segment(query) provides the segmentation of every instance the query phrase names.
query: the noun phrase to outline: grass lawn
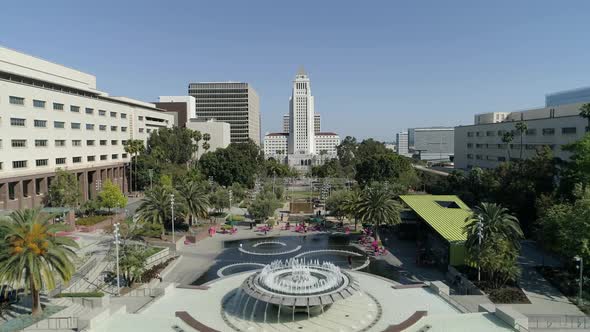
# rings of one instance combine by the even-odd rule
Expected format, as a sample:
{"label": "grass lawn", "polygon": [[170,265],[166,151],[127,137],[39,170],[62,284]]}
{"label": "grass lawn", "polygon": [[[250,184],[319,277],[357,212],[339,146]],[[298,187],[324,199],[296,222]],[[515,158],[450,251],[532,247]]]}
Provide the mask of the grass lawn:
{"label": "grass lawn", "polygon": [[[309,191],[289,191],[288,194],[290,196],[297,199],[298,198],[305,198],[309,199],[311,192]],[[316,192],[314,192],[314,197],[318,197],[318,193]]]}
{"label": "grass lawn", "polygon": [[83,226],[92,226],[112,217],[113,216],[107,215],[94,215],[96,216],[91,216],[80,218],[76,220],[76,225]]}

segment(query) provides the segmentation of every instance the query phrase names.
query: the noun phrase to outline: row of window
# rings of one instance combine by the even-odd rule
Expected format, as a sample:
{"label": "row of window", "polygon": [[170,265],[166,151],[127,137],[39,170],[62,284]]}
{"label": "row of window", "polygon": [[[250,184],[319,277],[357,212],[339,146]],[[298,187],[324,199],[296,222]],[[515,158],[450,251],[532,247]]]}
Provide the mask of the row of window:
{"label": "row of window", "polygon": [[[14,148],[23,148],[27,147],[27,139],[11,139],[11,146]],[[34,139],[35,147],[48,147],[48,139]],[[66,140],[55,140],[54,142],[56,147],[66,147]],[[82,140],[72,140],[72,146],[82,146]],[[86,146],[95,146],[95,140],[86,140]],[[107,140],[99,140],[99,146],[106,146],[108,142]],[[114,146],[118,145],[118,140],[111,140],[110,144]],[[126,140],[122,140],[121,142],[122,146],[126,144]],[[0,149],[2,146],[2,141],[0,138]]]}
{"label": "row of window", "polygon": [[[510,149],[519,149],[521,148],[521,144],[503,144],[505,143],[499,144],[479,144],[467,143],[467,148],[470,149],[474,148],[474,147],[478,149],[482,148],[491,149],[497,148],[498,149],[506,149],[509,145]],[[526,149],[531,150],[535,149],[538,147],[546,146],[551,148],[552,149],[553,149],[557,146],[554,144],[523,144],[523,145]]]}
{"label": "row of window", "polygon": [[[21,97],[13,96],[9,96],[9,103],[14,105],[18,105],[25,106],[25,98]],[[33,107],[38,108],[46,108],[46,101],[43,100],[33,99]],[[65,109],[65,105],[61,103],[57,103],[53,102],[53,110],[62,111]],[[76,113],[80,113],[82,107],[74,105],[70,105],[70,111]],[[94,114],[94,108],[85,108],[85,113],[90,115]],[[98,110],[99,116],[106,116],[107,112],[106,110]],[[109,115],[113,118],[117,118],[117,112],[111,111],[110,110]],[[126,113],[120,113],[120,118],[124,119],[128,118]]]}
{"label": "row of window", "polygon": [[[28,160],[20,160],[18,161],[12,161],[12,169],[20,169],[28,167]],[[35,159],[35,166],[38,167],[49,166],[49,159]],[[55,158],[55,165],[62,165],[66,164],[67,157]],[[72,163],[76,164],[82,162],[82,156],[77,156],[72,158]],[[86,159],[87,162],[93,162],[96,160],[96,156],[87,156]],[[117,154],[111,154],[111,160],[119,160],[119,155]],[[100,155],[99,157],[101,161],[108,160],[108,155]],[[126,158],[128,154],[123,154],[121,158]],[[0,171],[2,168],[2,163],[0,163]]]}
{"label": "row of window", "polygon": [[[10,121],[11,126],[24,127],[26,126],[26,119],[20,118],[11,118]],[[40,120],[34,119],[34,127],[41,128],[47,128],[47,120]],[[54,121],[53,124],[55,129],[65,129],[65,121]],[[75,122],[70,122],[70,128],[75,130],[81,129],[81,123]],[[96,125],[89,123],[85,125],[86,130],[94,130]],[[99,125],[99,131],[107,131],[107,125]],[[120,128],[118,126],[110,126],[110,131],[116,131]],[[124,126],[120,127],[121,132],[127,132],[128,127]]]}
{"label": "row of window", "polygon": [[[489,131],[483,132],[479,131],[475,132],[467,132],[467,137],[479,137],[488,136],[495,136],[496,134],[500,137],[504,135],[508,131],[504,130],[499,130],[497,131]],[[564,127],[560,129],[562,134],[576,134],[578,128],[574,127]],[[555,128],[542,128],[542,136],[550,136],[555,135]],[[537,128],[526,129],[525,135],[530,136],[537,136]],[[512,135],[516,136],[519,135],[517,130],[511,130]]]}

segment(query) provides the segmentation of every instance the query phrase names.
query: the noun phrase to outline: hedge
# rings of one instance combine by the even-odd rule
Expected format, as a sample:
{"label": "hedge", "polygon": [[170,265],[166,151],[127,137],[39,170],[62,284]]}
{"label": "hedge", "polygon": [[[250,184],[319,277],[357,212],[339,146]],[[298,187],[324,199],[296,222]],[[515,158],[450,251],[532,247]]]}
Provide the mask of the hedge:
{"label": "hedge", "polygon": [[61,293],[56,296],[57,297],[69,297],[73,298],[92,297],[96,298],[100,297],[103,297],[105,293],[99,292],[74,292],[70,293]]}
{"label": "hedge", "polygon": [[91,216],[80,218],[76,221],[76,225],[85,226],[92,226],[110,218],[112,216],[104,215],[94,215],[96,216]]}

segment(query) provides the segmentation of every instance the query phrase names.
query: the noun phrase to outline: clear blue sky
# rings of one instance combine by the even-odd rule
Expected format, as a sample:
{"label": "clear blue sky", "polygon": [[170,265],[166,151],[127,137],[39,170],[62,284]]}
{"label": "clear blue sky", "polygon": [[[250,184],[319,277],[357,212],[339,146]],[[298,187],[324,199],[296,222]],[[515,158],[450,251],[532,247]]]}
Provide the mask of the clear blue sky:
{"label": "clear blue sky", "polygon": [[507,111],[544,105],[544,93],[590,85],[590,1],[318,1],[195,1],[36,1],[21,0],[3,2],[0,24],[0,44],[97,75],[98,88],[114,95],[123,95],[152,102],[160,95],[186,95],[188,83],[196,81],[245,81],[251,83],[260,94],[264,132],[281,129],[281,115],[287,112],[291,81],[300,65],[304,65],[311,77],[317,112],[322,113],[324,130],[332,130],[344,135],[392,140],[395,132],[407,127],[470,124],[474,113],[493,111]]}

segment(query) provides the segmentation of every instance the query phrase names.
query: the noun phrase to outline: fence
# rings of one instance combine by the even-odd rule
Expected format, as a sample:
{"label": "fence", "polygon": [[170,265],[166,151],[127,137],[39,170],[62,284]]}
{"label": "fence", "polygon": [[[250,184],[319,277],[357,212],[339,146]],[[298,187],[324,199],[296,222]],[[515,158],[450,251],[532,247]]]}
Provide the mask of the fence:
{"label": "fence", "polygon": [[152,255],[146,259],[145,268],[148,269],[153,266],[162,262],[169,258],[170,254],[170,248],[167,247],[162,250]]}
{"label": "fence", "polygon": [[78,326],[78,317],[49,317],[27,327],[23,327],[23,330],[77,330]]}
{"label": "fence", "polygon": [[164,289],[160,288],[139,288],[131,291],[125,294],[124,295],[124,296],[131,297],[158,297],[164,294]]}
{"label": "fence", "polygon": [[75,284],[80,281],[84,277],[85,277],[88,272],[95,267],[97,263],[97,259],[93,257],[84,264],[72,277],[67,285],[65,285],[61,282],[59,282],[54,289],[48,292],[49,297],[54,297],[59,294],[70,286]]}
{"label": "fence", "polygon": [[590,317],[586,316],[566,315],[529,315],[529,329],[533,328],[542,329],[590,329]]}

